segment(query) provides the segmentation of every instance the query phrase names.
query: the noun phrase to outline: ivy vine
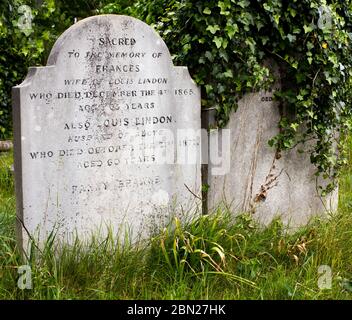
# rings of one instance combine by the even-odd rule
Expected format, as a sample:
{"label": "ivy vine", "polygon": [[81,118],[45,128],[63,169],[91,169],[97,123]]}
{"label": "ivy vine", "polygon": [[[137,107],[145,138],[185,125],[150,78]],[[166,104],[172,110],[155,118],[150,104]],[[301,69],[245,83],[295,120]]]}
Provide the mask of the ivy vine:
{"label": "ivy vine", "polygon": [[[162,10],[156,10],[154,18],[149,18],[166,42],[172,53],[175,63],[188,66],[194,79],[202,88],[202,107],[215,107],[217,123],[221,127],[227,123],[231,111],[237,108],[237,102],[246,93],[269,88],[275,80],[275,71],[266,66],[265,61],[274,61],[279,70],[282,87],[275,95],[284,111],[279,125],[280,133],[268,142],[280,152],[311,141],[310,146],[311,161],[317,168],[316,174],[328,179],[327,187],[320,186],[323,195],[334,189],[341,168],[346,162],[345,138],[352,127],[351,89],[352,59],[351,42],[352,10],[351,1],[299,0],[286,1],[280,0],[222,0],[196,1],[192,0],[172,1],[153,1],[162,5]],[[145,20],[148,16],[146,11],[148,1],[138,1],[134,6],[129,8],[129,13]]]}

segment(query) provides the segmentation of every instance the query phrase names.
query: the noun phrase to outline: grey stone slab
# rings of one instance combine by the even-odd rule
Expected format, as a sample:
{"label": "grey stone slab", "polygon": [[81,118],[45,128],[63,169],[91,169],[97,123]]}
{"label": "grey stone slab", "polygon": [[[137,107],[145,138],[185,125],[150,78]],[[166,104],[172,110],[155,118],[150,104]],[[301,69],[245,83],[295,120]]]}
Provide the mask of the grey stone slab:
{"label": "grey stone slab", "polygon": [[143,237],[167,222],[173,214],[182,215],[197,210],[200,201],[194,196],[200,194],[201,179],[199,161],[184,163],[178,160],[178,155],[187,152],[197,153],[200,142],[196,135],[178,135],[180,129],[200,129],[200,91],[191,78],[186,67],[173,66],[168,48],[158,34],[146,24],[132,17],[113,15],[100,15],[81,20],[62,34],[53,47],[45,67],[31,67],[25,80],[13,89],[13,106],[15,146],[15,170],[20,242],[26,247],[30,236],[41,244],[53,230],[58,240],[70,243],[77,235],[82,241],[94,233],[106,234],[106,226],[112,227],[115,233],[121,235],[128,229],[132,238]]}
{"label": "grey stone slab", "polygon": [[230,170],[224,175],[215,175],[210,172],[216,167],[210,162],[208,170],[209,174],[208,181],[210,188],[208,194],[208,209],[213,210],[219,206],[225,206],[235,213],[252,212],[254,218],[258,219],[262,224],[268,224],[275,218],[280,216],[285,224],[294,228],[307,223],[312,216],[336,210],[337,206],[338,194],[337,190],[325,198],[321,198],[317,189],[318,184],[324,185],[325,181],[315,178],[316,168],[310,162],[309,153],[298,153],[297,148],[309,150],[309,144],[303,146],[301,145],[287,152],[281,152],[280,158],[276,157],[275,149],[268,146],[268,141],[279,132],[278,125],[280,114],[277,102],[273,100],[273,92],[261,92],[248,94],[240,100],[238,110],[232,113],[228,124],[224,129],[230,129]]}

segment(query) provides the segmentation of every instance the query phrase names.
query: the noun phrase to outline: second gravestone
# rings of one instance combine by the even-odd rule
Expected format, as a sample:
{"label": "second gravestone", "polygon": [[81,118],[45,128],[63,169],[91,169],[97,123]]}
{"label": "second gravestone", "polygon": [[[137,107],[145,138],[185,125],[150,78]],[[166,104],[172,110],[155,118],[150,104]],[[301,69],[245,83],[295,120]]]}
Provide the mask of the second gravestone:
{"label": "second gravestone", "polygon": [[200,92],[190,77],[186,67],[174,67],[168,49],[162,39],[145,23],[127,16],[103,15],[85,19],[70,27],[56,42],[50,54],[47,66],[30,68],[28,76],[23,83],[13,89],[13,107],[15,142],[15,169],[20,241],[26,246],[31,236],[41,244],[52,231],[60,241],[71,242],[76,237],[85,239],[93,233],[104,234],[109,227],[123,237],[126,230],[134,238],[145,235],[157,225],[165,223],[173,213],[185,213],[196,209],[201,184],[199,159],[191,159],[190,155],[198,154],[200,141],[186,129],[200,129]]}

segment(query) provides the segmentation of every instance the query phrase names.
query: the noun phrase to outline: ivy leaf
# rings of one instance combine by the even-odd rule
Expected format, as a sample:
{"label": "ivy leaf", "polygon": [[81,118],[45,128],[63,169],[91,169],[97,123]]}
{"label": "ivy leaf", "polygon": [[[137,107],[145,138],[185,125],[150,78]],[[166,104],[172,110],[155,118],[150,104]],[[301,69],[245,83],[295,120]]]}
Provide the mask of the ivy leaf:
{"label": "ivy leaf", "polygon": [[269,12],[273,12],[273,8],[267,3],[264,3],[263,6],[264,9]]}
{"label": "ivy leaf", "polygon": [[281,16],[278,14],[274,14],[276,15],[273,15],[274,20],[277,25],[279,25],[279,23]]}
{"label": "ivy leaf", "polygon": [[223,73],[223,76],[227,78],[233,78],[233,73],[231,69],[228,69],[227,71]]}
{"label": "ivy leaf", "polygon": [[256,52],[255,51],[255,46],[256,44],[253,38],[247,38],[245,41],[245,42],[249,47],[252,53]]}
{"label": "ivy leaf", "polygon": [[228,25],[225,27],[225,30],[229,38],[232,39],[236,32],[237,34],[239,30],[239,29],[237,24],[235,22],[234,24]]}
{"label": "ivy leaf", "polygon": [[312,25],[305,25],[303,26],[305,34],[306,33],[312,32],[315,28],[314,25],[310,24]]}
{"label": "ivy leaf", "polygon": [[268,36],[265,36],[261,37],[262,44],[265,45],[266,45],[269,40],[269,37]]}
{"label": "ivy leaf", "polygon": [[295,34],[300,34],[301,30],[299,27],[295,26],[293,29],[292,33]]}
{"label": "ivy leaf", "polygon": [[219,56],[227,62],[229,62],[229,57],[226,51],[224,50],[220,50],[219,55]]}
{"label": "ivy leaf", "polygon": [[209,33],[215,34],[218,30],[219,32],[220,28],[219,25],[209,25],[206,30],[209,31],[211,32]]}
{"label": "ivy leaf", "polygon": [[308,110],[307,113],[309,116],[309,117],[314,118],[314,112],[310,110]]}
{"label": "ivy leaf", "polygon": [[206,51],[204,55],[205,55],[205,56],[209,61],[213,62],[214,59],[212,53],[210,51]]}
{"label": "ivy leaf", "polygon": [[221,15],[225,15],[225,16],[230,14],[230,13],[227,9],[231,8],[231,4],[228,2],[227,4],[227,1],[219,1],[218,3],[218,7],[221,9],[220,14]]}
{"label": "ivy leaf", "polygon": [[291,16],[294,17],[296,16],[297,12],[296,10],[291,7],[289,7],[288,10],[289,11]]}
{"label": "ivy leaf", "polygon": [[205,88],[208,95],[212,90],[213,92],[213,88],[212,85],[207,84],[206,86],[205,84]]}
{"label": "ivy leaf", "polygon": [[222,46],[222,41],[224,40],[220,37],[215,36],[213,40],[213,41],[218,49]]}
{"label": "ivy leaf", "polygon": [[241,0],[243,1],[238,1],[237,4],[238,5],[243,8],[245,8],[249,6],[250,2],[247,0]]}
{"label": "ivy leaf", "polygon": [[211,11],[207,6],[203,11],[204,14],[210,15],[211,13]]}
{"label": "ivy leaf", "polygon": [[284,147],[288,149],[293,145],[293,141],[290,139],[288,140],[284,140],[283,143]]}
{"label": "ivy leaf", "polygon": [[298,123],[291,123],[290,126],[294,131],[297,131],[297,129],[299,125]]}
{"label": "ivy leaf", "polygon": [[255,23],[256,23],[257,30],[260,31],[260,28],[261,30],[264,26],[264,24],[261,20],[257,19]]}
{"label": "ivy leaf", "polygon": [[291,34],[288,34],[287,37],[291,43],[295,41],[296,41],[296,36]]}
{"label": "ivy leaf", "polygon": [[308,41],[306,45],[308,50],[310,51],[311,50],[315,47],[314,46],[311,42]]}

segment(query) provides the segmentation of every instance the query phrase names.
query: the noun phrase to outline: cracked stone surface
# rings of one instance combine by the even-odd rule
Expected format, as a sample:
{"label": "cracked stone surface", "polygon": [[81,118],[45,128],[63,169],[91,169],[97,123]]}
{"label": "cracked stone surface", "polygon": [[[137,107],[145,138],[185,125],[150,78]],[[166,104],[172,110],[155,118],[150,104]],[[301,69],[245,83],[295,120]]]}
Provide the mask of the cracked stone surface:
{"label": "cracked stone surface", "polygon": [[[275,150],[268,145],[269,139],[279,133],[277,124],[280,118],[280,114],[277,105],[272,99],[272,91],[247,94],[239,103],[238,111],[232,113],[226,129],[231,129],[231,151],[230,170],[226,175],[220,176],[209,175],[209,183],[210,187],[208,195],[209,208],[213,209],[220,205],[227,205],[234,213],[253,212],[254,217],[264,224],[268,224],[274,217],[281,216],[285,224],[294,227],[305,224],[314,215],[337,209],[338,194],[337,190],[324,199],[320,197],[316,188],[317,183],[325,183],[321,181],[316,181],[315,168],[310,162],[309,153],[299,154],[296,148],[287,152],[282,152],[281,157],[277,159]],[[213,167],[210,163],[209,170]]]}

